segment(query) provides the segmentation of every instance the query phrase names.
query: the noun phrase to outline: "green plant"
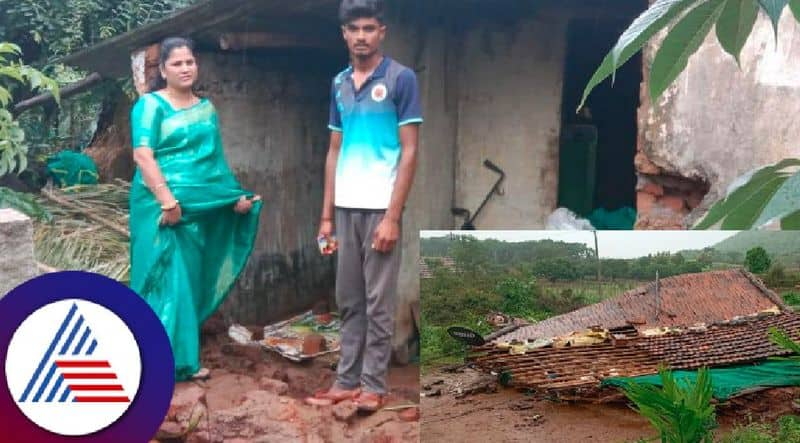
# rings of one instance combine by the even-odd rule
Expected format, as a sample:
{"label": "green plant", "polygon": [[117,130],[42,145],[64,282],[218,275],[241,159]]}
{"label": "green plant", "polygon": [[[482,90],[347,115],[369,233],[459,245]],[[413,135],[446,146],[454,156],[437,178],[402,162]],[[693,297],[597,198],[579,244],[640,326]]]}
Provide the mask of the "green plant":
{"label": "green plant", "polygon": [[714,229],[743,230],[757,228],[775,221],[779,221],[782,229],[800,229],[800,168],[800,159],[786,159],[775,164],[764,167],[754,172],[746,182],[725,197],[713,204],[706,215],[694,228],[698,229]]}
{"label": "green plant", "polygon": [[617,69],[644,47],[645,43],[665,29],[669,29],[656,53],[650,69],[649,90],[650,98],[654,102],[686,67],[689,59],[699,48],[713,27],[716,31],[716,36],[722,48],[738,62],[740,52],[750,34],[755,23],[760,8],[771,18],[777,40],[778,20],[788,4],[800,23],[800,0],[656,0],[622,34],[615,45],[606,56],[588,83],[578,108],[582,107],[593,88],[609,77],[613,77]]}
{"label": "green plant", "polygon": [[787,305],[794,306],[800,306],[800,292],[789,291],[782,294],[782,298]]}
{"label": "green plant", "polygon": [[712,382],[707,368],[699,368],[696,383],[692,385],[688,382],[683,386],[677,382],[672,372],[661,366],[659,373],[662,383],[661,387],[630,382],[624,386],[623,393],[635,404],[637,412],[646,418],[659,433],[662,443],[709,443],[713,441],[713,430],[716,426],[715,407],[711,404],[712,394]]}
{"label": "green plant", "polygon": [[786,271],[783,265],[778,262],[774,262],[770,267],[763,281],[769,286],[774,288],[783,286],[787,279]]}
{"label": "green plant", "polygon": [[790,415],[779,418],[775,424],[759,423],[751,423],[745,426],[738,426],[732,431],[721,439],[721,443],[781,443],[796,442],[800,441],[800,417]]}
{"label": "green plant", "polygon": [[22,53],[20,47],[14,44],[0,41],[0,176],[15,170],[22,171],[26,169],[28,147],[25,141],[25,133],[9,109],[15,88],[25,87],[38,92],[47,91],[52,93],[58,103],[59,99],[59,89],[57,83],[36,69],[26,65],[18,60]]}
{"label": "green plant", "polygon": [[765,249],[759,246],[751,249],[747,251],[745,259],[745,265],[750,272],[757,273],[762,273],[767,271],[771,264],[771,260]]}

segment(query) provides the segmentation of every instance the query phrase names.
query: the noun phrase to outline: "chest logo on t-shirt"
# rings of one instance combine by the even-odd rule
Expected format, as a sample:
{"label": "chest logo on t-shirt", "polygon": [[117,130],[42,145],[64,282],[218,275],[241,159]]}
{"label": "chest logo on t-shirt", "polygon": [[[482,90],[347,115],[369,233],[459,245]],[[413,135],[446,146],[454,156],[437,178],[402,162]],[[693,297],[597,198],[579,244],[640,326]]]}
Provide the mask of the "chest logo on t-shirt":
{"label": "chest logo on t-shirt", "polygon": [[371,97],[373,101],[377,102],[381,102],[386,99],[388,93],[386,85],[382,83],[379,83],[374,86],[371,91]]}

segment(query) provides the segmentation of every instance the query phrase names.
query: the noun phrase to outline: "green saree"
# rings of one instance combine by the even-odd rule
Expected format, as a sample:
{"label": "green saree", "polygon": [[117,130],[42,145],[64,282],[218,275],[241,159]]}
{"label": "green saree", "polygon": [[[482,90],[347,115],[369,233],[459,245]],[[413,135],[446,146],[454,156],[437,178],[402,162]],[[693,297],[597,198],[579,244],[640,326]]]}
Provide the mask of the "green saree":
{"label": "green saree", "polygon": [[243,195],[250,197],[252,193],[242,189],[225,161],[216,112],[212,104],[205,98],[190,108],[175,110],[161,95],[150,93],[141,97],[134,106],[131,114],[132,146],[151,148],[169,187],[182,208],[182,220],[174,226],[159,226],[160,204],[145,184],[138,168],[132,182],[130,197],[131,265],[131,287],[146,300],[161,320],[169,336],[175,360],[176,380],[186,380],[200,369],[200,325],[215,311],[231,289],[245,265],[254,245],[261,205],[258,201],[247,215],[233,212],[234,203]]}

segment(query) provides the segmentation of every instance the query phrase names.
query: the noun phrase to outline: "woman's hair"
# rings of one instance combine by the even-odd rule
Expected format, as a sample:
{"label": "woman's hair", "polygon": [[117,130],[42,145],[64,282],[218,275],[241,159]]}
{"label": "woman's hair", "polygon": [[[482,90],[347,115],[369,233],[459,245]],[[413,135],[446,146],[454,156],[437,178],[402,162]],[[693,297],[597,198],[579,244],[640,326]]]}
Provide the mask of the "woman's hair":
{"label": "woman's hair", "polygon": [[341,24],[345,25],[355,20],[362,18],[374,18],[383,24],[384,16],[383,0],[342,0],[339,11],[339,19]]}
{"label": "woman's hair", "polygon": [[[194,41],[185,37],[168,37],[160,42],[159,68],[164,68],[171,54],[175,49],[184,48],[188,48],[194,56]],[[167,86],[166,81],[160,74],[150,81],[150,91],[155,91],[163,89]]]}

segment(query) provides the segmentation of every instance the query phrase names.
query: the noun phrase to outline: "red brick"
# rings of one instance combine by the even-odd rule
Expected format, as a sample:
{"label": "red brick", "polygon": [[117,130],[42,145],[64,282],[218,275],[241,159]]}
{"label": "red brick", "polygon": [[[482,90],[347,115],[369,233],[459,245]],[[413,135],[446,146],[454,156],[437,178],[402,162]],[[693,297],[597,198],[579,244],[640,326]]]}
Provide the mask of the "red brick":
{"label": "red brick", "polygon": [[676,212],[684,212],[685,208],[685,203],[683,198],[679,196],[673,195],[664,195],[658,199],[658,204],[663,207],[668,208]]}
{"label": "red brick", "polygon": [[303,343],[303,354],[308,355],[312,355],[326,350],[326,342],[324,337],[318,334],[312,334],[305,337]]}
{"label": "red brick", "polygon": [[636,155],[634,161],[637,172],[644,174],[654,175],[658,175],[662,172],[660,168],[649,160],[644,153],[640,151]]}
{"label": "red brick", "polygon": [[640,214],[644,214],[649,213],[652,207],[656,200],[656,197],[652,194],[640,191],[637,194],[637,199],[636,203],[637,207],[637,212]]}
{"label": "red brick", "polygon": [[664,195],[664,190],[663,186],[653,182],[647,182],[638,190],[643,192],[659,197]]}

